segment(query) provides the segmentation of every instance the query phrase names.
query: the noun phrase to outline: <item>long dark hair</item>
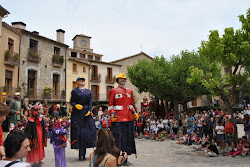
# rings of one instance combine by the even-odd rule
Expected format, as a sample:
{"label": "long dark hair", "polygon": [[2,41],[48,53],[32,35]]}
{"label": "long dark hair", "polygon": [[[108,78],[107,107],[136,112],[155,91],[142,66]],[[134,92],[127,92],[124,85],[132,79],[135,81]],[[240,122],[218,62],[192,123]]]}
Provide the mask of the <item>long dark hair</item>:
{"label": "long dark hair", "polygon": [[20,131],[14,131],[10,133],[7,137],[4,145],[5,149],[6,156],[7,158],[11,158],[15,156],[15,155],[20,149],[24,140],[27,139],[28,139],[26,135]]}
{"label": "long dark hair", "polygon": [[94,165],[94,167],[98,167],[98,166],[102,161],[107,153],[108,153],[118,158],[119,153],[119,149],[116,147],[114,139],[112,133],[109,129],[104,129],[103,127],[98,133],[96,148],[94,152],[95,155],[97,155],[97,157],[96,161]]}

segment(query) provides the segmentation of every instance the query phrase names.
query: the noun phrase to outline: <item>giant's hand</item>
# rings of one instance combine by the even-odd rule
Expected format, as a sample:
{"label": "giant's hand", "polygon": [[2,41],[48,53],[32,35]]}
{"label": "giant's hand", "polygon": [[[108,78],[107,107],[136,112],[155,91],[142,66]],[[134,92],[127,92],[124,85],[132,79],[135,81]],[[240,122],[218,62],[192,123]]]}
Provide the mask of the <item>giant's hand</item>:
{"label": "giant's hand", "polygon": [[115,122],[116,118],[117,120],[115,113],[111,113],[111,121],[114,122]]}
{"label": "giant's hand", "polygon": [[76,108],[79,110],[82,110],[83,106],[79,104],[76,104],[75,107]]}
{"label": "giant's hand", "polygon": [[86,115],[85,113],[85,115],[86,117],[90,115],[91,113],[89,110]]}
{"label": "giant's hand", "polygon": [[133,111],[133,113],[135,120],[138,120],[139,116],[136,111]]}

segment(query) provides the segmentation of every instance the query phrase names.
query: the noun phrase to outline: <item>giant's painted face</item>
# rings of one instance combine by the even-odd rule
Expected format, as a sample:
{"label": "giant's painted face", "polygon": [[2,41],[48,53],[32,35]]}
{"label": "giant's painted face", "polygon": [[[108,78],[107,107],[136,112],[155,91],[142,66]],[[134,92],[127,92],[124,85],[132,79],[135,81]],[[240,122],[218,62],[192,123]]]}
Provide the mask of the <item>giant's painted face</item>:
{"label": "giant's painted face", "polygon": [[31,110],[32,117],[38,118],[40,115],[40,107],[38,105],[34,105]]}
{"label": "giant's painted face", "polygon": [[66,138],[65,134],[66,136],[68,133],[65,129],[56,127],[56,128],[52,130],[52,135],[51,140],[50,142],[55,145],[57,145],[57,146],[62,144],[66,142],[65,140]]}

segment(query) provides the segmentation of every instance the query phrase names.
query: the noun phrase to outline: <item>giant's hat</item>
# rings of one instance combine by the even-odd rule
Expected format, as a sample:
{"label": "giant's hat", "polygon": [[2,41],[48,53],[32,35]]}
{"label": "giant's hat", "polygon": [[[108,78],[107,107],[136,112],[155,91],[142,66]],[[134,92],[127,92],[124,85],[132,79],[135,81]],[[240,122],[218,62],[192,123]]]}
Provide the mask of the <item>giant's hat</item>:
{"label": "giant's hat", "polygon": [[120,74],[116,76],[115,80],[118,81],[116,80],[120,78],[127,79],[124,73],[120,73]]}
{"label": "giant's hat", "polygon": [[76,82],[80,80],[86,81],[85,80],[85,78],[78,77],[76,80]]}

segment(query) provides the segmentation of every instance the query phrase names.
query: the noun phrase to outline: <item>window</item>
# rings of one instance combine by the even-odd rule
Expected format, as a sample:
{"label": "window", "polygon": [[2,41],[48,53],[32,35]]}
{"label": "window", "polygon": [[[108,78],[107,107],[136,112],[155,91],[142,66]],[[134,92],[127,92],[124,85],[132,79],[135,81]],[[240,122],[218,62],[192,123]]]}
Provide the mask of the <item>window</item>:
{"label": "window", "polygon": [[38,49],[38,41],[31,39],[30,40],[30,50],[34,52],[35,53],[37,53]]}
{"label": "window", "polygon": [[85,58],[85,54],[81,54],[80,52],[80,58]]}
{"label": "window", "polygon": [[77,64],[73,64],[73,72],[77,72]]}
{"label": "window", "polygon": [[58,97],[59,93],[59,86],[60,84],[59,83],[60,79],[59,81],[60,76],[57,74],[53,74],[53,95],[56,99]]}
{"label": "window", "polygon": [[86,72],[86,68],[84,66],[83,68],[83,72]]}
{"label": "window", "polygon": [[72,89],[78,88],[77,87],[76,81],[73,81],[72,84]]}
{"label": "window", "polygon": [[113,80],[112,73],[112,68],[107,67],[107,81],[111,82]]}
{"label": "window", "polygon": [[54,55],[56,55],[60,56],[60,48],[56,47],[54,47]]}
{"label": "window", "polygon": [[100,57],[95,56],[95,60],[98,61],[100,61]]}
{"label": "window", "polygon": [[93,56],[92,55],[88,55],[88,59],[93,60]]}
{"label": "window", "polygon": [[99,100],[99,86],[97,85],[91,85],[91,88],[93,100],[95,100],[95,101]]}
{"label": "window", "polygon": [[90,79],[94,80],[98,80],[98,66],[94,65],[91,66],[92,72],[92,78]]}
{"label": "window", "polygon": [[71,57],[77,57],[77,56],[76,52],[71,52]]}
{"label": "window", "polygon": [[13,72],[12,71],[6,70],[5,73],[5,85],[8,85],[8,94],[10,97],[13,93],[12,92],[12,82]]}
{"label": "window", "polygon": [[13,53],[14,45],[14,40],[10,38],[8,38],[8,50],[12,51]]}

